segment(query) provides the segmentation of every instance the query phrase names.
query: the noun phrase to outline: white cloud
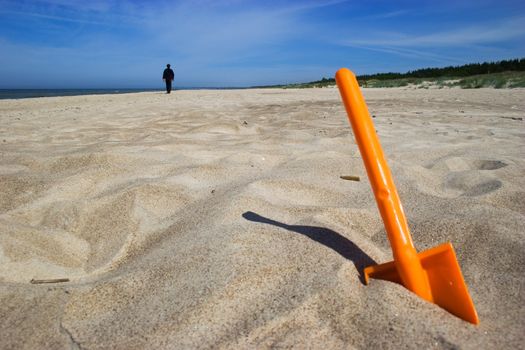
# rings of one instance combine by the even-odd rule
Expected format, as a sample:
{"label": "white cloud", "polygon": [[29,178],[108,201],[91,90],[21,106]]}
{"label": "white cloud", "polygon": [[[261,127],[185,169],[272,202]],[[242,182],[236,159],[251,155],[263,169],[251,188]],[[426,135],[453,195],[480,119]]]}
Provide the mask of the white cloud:
{"label": "white cloud", "polygon": [[39,19],[51,20],[68,22],[79,23],[89,24],[102,25],[107,25],[108,23],[79,18],[54,15],[45,14],[25,11],[24,12],[20,11],[1,11],[0,9],[0,13],[5,14],[25,17],[27,20],[27,17],[33,17]]}
{"label": "white cloud", "polygon": [[339,42],[344,45],[364,45],[374,47],[432,47],[459,46],[496,43],[512,39],[525,37],[525,17],[512,18],[506,19],[497,22],[485,23],[467,27],[421,35],[394,33],[387,34],[385,33],[376,34],[376,36],[363,39],[352,39]]}
{"label": "white cloud", "polygon": [[447,55],[437,54],[422,50],[418,50],[403,48],[388,46],[385,45],[381,46],[372,46],[357,44],[346,44],[346,46],[362,49],[380,52],[393,54],[404,57],[408,58],[423,59],[428,61],[432,61],[444,64],[457,63],[464,63],[464,60],[458,58]]}

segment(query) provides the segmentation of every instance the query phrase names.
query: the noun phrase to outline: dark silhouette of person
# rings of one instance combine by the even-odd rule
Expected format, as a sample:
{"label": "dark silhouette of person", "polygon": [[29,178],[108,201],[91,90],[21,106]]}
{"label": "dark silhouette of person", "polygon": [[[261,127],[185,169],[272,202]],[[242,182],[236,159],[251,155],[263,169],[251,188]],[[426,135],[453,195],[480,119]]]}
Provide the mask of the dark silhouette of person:
{"label": "dark silhouette of person", "polygon": [[170,64],[167,64],[167,68],[164,70],[163,75],[163,80],[165,81],[166,85],[166,90],[168,94],[171,92],[172,86],[172,82],[174,79],[174,71],[170,68]]}

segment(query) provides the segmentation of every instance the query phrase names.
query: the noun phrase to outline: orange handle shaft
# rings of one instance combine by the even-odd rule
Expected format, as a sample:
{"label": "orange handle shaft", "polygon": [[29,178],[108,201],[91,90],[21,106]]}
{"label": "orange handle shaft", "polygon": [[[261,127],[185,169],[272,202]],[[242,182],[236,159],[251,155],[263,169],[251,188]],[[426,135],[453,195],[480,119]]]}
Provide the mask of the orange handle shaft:
{"label": "orange handle shaft", "polygon": [[342,69],[336,73],[336,78],[349,119],[366,168],[371,185],[393,249],[408,247],[413,247],[407,223],[389,168],[387,164],[366,105],[355,77],[348,69]]}
{"label": "orange handle shaft", "polygon": [[[427,299],[431,300],[430,290],[426,276],[422,268],[411,238],[401,203],[377,136],[365,102],[354,74],[344,67],[336,73],[336,81],[354,133],[355,138],[359,147],[376,200],[392,249],[397,270],[406,287]],[[417,287],[423,283],[422,288]]]}

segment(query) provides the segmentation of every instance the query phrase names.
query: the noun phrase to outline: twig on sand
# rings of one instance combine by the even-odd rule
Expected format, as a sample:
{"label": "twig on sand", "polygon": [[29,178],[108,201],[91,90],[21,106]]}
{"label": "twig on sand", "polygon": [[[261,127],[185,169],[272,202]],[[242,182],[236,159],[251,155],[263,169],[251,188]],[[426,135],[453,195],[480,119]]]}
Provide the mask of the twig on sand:
{"label": "twig on sand", "polygon": [[358,176],[350,175],[344,176],[344,175],[339,177],[342,178],[340,179],[347,180],[356,181],[360,181],[360,177]]}
{"label": "twig on sand", "polygon": [[61,278],[57,279],[31,279],[30,283],[32,284],[36,284],[53,283],[57,283],[68,282],[70,281],[69,278]]}

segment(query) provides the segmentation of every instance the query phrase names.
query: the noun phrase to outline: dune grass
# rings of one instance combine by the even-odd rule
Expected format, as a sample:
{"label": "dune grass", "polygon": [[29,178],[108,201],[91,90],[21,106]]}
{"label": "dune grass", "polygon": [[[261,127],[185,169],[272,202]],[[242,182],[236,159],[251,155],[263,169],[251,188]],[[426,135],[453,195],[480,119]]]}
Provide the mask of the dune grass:
{"label": "dune grass", "polygon": [[413,86],[417,88],[424,88],[435,87],[439,88],[448,87],[459,87],[464,89],[481,88],[512,88],[525,87],[525,72],[506,72],[486,74],[476,75],[462,78],[454,77],[424,78],[407,78],[383,80],[372,79],[360,81],[361,86],[373,88],[386,87],[394,87]]}
{"label": "dune grass", "polygon": [[[465,89],[486,88],[521,88],[525,87],[525,71],[510,71],[504,72],[474,75],[466,77],[442,77],[430,78],[432,77],[420,78],[410,77],[394,79],[362,79],[358,78],[361,87],[374,88],[406,87],[408,86],[416,88],[434,88],[457,87]],[[278,88],[320,88],[334,86],[335,80],[325,78],[319,81],[305,83],[270,86]]]}

